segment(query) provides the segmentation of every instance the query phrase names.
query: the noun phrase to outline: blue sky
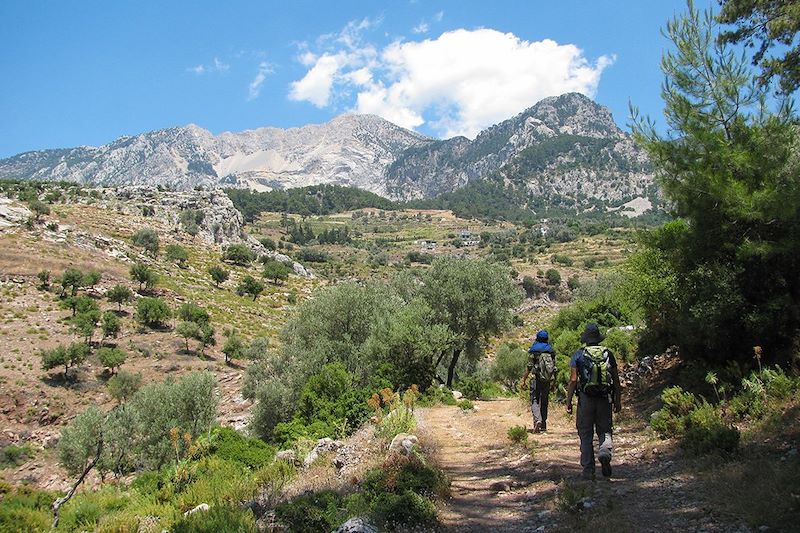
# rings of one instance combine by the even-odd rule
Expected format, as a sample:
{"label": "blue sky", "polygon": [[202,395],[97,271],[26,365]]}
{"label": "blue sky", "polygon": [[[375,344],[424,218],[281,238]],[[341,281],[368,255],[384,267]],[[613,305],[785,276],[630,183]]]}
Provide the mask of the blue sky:
{"label": "blue sky", "polygon": [[[0,158],[35,149],[105,144],[119,136],[193,123],[217,133],[268,126],[287,127],[323,122],[345,111],[371,112],[433,137],[472,136],[481,129],[510,117],[548,95],[577,89],[610,108],[619,124],[627,123],[629,100],[656,119],[661,115],[659,60],[667,42],[659,31],[667,19],[686,8],[683,0],[600,0],[390,1],[285,2],[265,1],[84,1],[4,0],[0,5],[0,73]],[[713,3],[709,0],[696,2],[700,7]]]}

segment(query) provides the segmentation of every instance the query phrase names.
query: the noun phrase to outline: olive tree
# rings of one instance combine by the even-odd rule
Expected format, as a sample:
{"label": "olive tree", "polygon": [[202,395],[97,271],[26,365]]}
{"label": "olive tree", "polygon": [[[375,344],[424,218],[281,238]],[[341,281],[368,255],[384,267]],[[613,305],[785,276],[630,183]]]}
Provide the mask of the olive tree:
{"label": "olive tree", "polygon": [[422,277],[421,294],[432,310],[435,322],[448,326],[456,338],[448,366],[446,385],[452,387],[455,369],[463,352],[476,360],[483,355],[485,342],[492,335],[499,334],[512,324],[512,308],[522,301],[521,291],[511,278],[508,268],[488,261],[452,258],[443,258],[435,261]]}

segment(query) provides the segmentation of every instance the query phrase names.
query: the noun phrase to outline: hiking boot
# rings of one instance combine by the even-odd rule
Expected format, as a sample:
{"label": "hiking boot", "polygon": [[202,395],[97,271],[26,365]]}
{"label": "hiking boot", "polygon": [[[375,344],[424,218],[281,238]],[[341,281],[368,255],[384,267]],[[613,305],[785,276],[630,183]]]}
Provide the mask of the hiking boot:
{"label": "hiking boot", "polygon": [[544,430],[542,430],[542,424],[539,422],[535,422],[534,425],[533,429],[533,433],[539,433]]}
{"label": "hiking boot", "polygon": [[601,465],[601,471],[603,476],[607,478],[612,476],[612,472],[611,463],[611,458],[607,456],[602,456],[598,458]]}
{"label": "hiking boot", "polygon": [[592,471],[588,470],[584,470],[580,475],[578,479],[581,481],[595,481],[595,473]]}
{"label": "hiking boot", "polygon": [[540,427],[540,432],[546,432],[547,430],[546,423],[543,422]]}

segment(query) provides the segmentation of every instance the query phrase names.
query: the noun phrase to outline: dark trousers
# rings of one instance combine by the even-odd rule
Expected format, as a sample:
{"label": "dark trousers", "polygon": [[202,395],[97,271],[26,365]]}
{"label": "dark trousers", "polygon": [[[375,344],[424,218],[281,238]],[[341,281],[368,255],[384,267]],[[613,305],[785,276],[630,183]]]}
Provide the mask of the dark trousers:
{"label": "dark trousers", "polygon": [[538,423],[541,428],[545,428],[547,419],[550,387],[549,382],[542,382],[538,377],[534,377],[531,381],[530,392],[532,414],[533,414],[534,427]]}
{"label": "dark trousers", "polygon": [[576,424],[580,440],[580,461],[584,474],[595,474],[594,434],[598,437],[599,448],[598,457],[606,457],[610,460],[613,452],[612,429],[612,405],[611,400],[608,396],[598,397],[591,397],[579,391]]}

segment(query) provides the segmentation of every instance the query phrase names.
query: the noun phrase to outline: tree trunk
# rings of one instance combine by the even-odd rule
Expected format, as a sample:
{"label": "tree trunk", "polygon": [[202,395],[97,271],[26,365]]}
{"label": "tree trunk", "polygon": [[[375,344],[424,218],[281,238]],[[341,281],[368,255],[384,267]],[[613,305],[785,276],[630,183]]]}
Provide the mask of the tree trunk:
{"label": "tree trunk", "polygon": [[90,471],[95,467],[101,456],[103,445],[102,434],[98,442],[97,453],[91,462],[86,467],[81,475],[65,496],[56,499],[51,506],[54,517],[51,528],[54,529],[58,526],[60,507],[71,499],[78,487],[83,481]]}
{"label": "tree trunk", "polygon": [[452,358],[448,368],[448,373],[446,386],[452,389],[452,385],[456,366],[457,365],[462,349],[454,349]]}

